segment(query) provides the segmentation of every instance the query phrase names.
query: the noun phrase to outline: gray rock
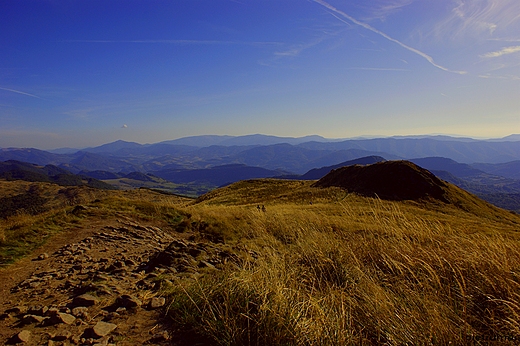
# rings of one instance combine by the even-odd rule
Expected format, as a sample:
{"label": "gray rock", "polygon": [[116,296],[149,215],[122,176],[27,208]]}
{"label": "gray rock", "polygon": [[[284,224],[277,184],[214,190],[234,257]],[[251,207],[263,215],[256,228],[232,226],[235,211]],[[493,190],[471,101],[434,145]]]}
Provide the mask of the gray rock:
{"label": "gray rock", "polygon": [[27,315],[23,317],[22,321],[21,321],[23,325],[26,325],[36,323],[41,323],[45,318],[41,316],[33,315]]}
{"label": "gray rock", "polygon": [[31,332],[27,330],[23,330],[17,334],[12,338],[12,342],[17,343],[28,343],[31,337]]}
{"label": "gray rock", "polygon": [[50,317],[46,320],[46,324],[50,325],[61,324],[65,324],[70,325],[77,319],[72,315],[69,314],[60,312]]}
{"label": "gray rock", "polygon": [[97,338],[95,339],[103,337],[107,335],[117,328],[116,324],[100,321],[96,323],[96,325],[91,329],[92,335],[92,337]]}
{"label": "gray rock", "polygon": [[150,301],[149,305],[150,309],[156,309],[164,306],[166,301],[164,297],[153,297]]}
{"label": "gray rock", "polygon": [[139,307],[143,304],[140,300],[133,296],[129,295],[123,295],[116,299],[116,305],[120,307],[131,308],[135,308]]}
{"label": "gray rock", "polygon": [[96,297],[89,294],[82,294],[82,295],[75,297],[73,301],[73,305],[77,307],[81,306],[86,307],[92,306],[96,305],[99,301],[100,300]]}
{"label": "gray rock", "polygon": [[81,307],[76,307],[72,309],[72,315],[78,318],[80,318],[84,320],[88,320],[90,316],[89,316],[88,312],[88,308],[83,306],[79,306]]}

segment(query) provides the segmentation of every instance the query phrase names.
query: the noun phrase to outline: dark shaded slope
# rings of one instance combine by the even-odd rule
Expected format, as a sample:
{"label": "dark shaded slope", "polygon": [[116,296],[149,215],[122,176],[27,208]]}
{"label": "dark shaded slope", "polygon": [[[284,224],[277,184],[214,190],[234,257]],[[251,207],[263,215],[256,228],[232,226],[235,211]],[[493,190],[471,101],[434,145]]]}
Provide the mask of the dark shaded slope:
{"label": "dark shaded slope", "polygon": [[66,170],[52,165],[48,165],[43,167],[28,163],[12,160],[4,162],[0,162],[0,178],[8,180],[20,180],[34,182],[48,182],[57,184],[63,186],[78,186],[85,185],[96,188],[105,189],[114,189],[112,186],[96,179],[73,174]]}
{"label": "dark shaded slope", "polygon": [[365,166],[356,165],[339,168],[332,171],[313,185],[316,187],[329,187],[333,186],[343,188],[349,191],[368,197],[378,197],[382,199],[395,200],[414,200],[431,198],[445,202],[449,202],[446,195],[446,188],[449,186],[430,172],[408,161],[387,161]]}

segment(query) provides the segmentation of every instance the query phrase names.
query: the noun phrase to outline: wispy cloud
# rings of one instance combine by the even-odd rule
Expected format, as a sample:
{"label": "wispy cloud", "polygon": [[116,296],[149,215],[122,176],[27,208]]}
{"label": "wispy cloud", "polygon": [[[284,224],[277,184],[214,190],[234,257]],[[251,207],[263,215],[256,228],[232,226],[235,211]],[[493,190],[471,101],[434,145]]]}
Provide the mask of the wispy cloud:
{"label": "wispy cloud", "polygon": [[517,0],[454,0],[454,6],[447,17],[437,23],[433,31],[438,39],[462,39],[472,37],[479,39],[487,38],[498,32],[506,31],[520,19],[520,2]]}
{"label": "wispy cloud", "polygon": [[299,44],[292,45],[285,50],[277,52],[274,53],[275,56],[284,57],[294,57],[300,55],[302,52],[315,46],[322,42],[324,39],[324,37],[320,37],[322,38],[315,39],[309,43]]}
{"label": "wispy cloud", "polygon": [[416,0],[385,0],[381,1],[372,1],[368,2],[370,6],[369,14],[364,17],[365,20],[372,20],[377,19],[383,21],[389,16],[399,11],[403,8],[413,3]]}
{"label": "wispy cloud", "polygon": [[500,57],[504,55],[507,55],[515,53],[520,52],[520,46],[509,46],[511,47],[506,47],[498,51],[486,53],[487,54],[480,55],[480,57],[485,58],[495,58]]}
{"label": "wispy cloud", "polygon": [[379,30],[366,23],[361,22],[342,11],[338,9],[324,1],[320,0],[315,0],[313,1],[323,6],[329,10],[334,12],[339,15],[347,19],[351,22],[366,29],[379,35],[388,40],[397,44],[407,50],[420,56],[426,60],[435,67],[444,71],[460,74],[466,74],[466,71],[457,71],[451,70],[443,66],[436,63],[432,57],[421,51],[407,45]]}
{"label": "wispy cloud", "polygon": [[6,91],[23,95],[28,96],[39,99],[43,99],[41,97],[28,93],[17,90],[6,88],[0,87],[0,90],[2,90]]}
{"label": "wispy cloud", "polygon": [[487,40],[490,41],[506,42],[520,42],[520,38],[491,38]]}
{"label": "wispy cloud", "polygon": [[408,69],[392,68],[388,68],[370,67],[352,67],[347,69],[352,70],[359,70],[378,71],[412,71]]}
{"label": "wispy cloud", "polygon": [[498,75],[484,74],[478,76],[479,78],[488,79],[493,79],[510,80],[520,80],[520,76],[510,75]]}

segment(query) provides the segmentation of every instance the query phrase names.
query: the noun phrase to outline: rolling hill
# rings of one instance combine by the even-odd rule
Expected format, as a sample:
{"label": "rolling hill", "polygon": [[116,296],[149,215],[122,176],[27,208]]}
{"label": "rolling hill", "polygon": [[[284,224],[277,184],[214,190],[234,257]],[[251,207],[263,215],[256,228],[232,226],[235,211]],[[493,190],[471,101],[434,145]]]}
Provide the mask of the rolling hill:
{"label": "rolling hill", "polygon": [[4,162],[0,162],[0,178],[7,180],[21,180],[35,182],[51,182],[63,186],[82,186],[82,185],[104,189],[113,189],[112,186],[97,179],[73,174],[66,170],[52,165],[41,166],[13,160]]}

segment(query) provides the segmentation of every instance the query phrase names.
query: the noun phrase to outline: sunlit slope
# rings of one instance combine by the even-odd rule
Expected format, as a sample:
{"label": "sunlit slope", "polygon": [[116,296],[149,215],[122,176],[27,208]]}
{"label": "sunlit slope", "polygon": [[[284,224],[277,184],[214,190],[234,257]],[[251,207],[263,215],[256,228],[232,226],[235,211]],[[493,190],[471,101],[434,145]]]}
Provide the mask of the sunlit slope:
{"label": "sunlit slope", "polygon": [[[333,171],[319,181],[297,181],[274,179],[262,179],[241,181],[223,188],[217,189],[198,198],[193,204],[199,205],[258,206],[296,207],[302,211],[326,210],[333,215],[345,208],[368,208],[377,200],[383,205],[396,206],[413,214],[417,213],[437,219],[443,219],[449,216],[472,223],[479,219],[515,225],[519,222],[519,217],[515,214],[492,205],[454,185],[439,179],[429,172],[409,162],[399,165],[410,171],[408,179],[396,184],[392,177],[381,179],[380,175],[392,169],[395,176],[404,175],[393,166],[391,161],[367,166],[344,167]],[[378,169],[375,174],[362,170],[374,166]],[[384,183],[396,185],[390,188],[384,187]],[[349,176],[351,167],[356,173]],[[381,193],[381,189],[387,192]]]}
{"label": "sunlit slope", "polygon": [[[7,264],[65,229],[75,229],[81,225],[99,225],[101,231],[107,222],[121,219],[153,222],[173,235],[185,238],[188,245],[198,243],[227,257],[227,262],[206,264],[203,268],[191,266],[192,273],[178,273],[175,268],[163,267],[164,275],[157,276],[156,294],[167,298],[167,321],[176,333],[186,331],[187,340],[196,336],[209,345],[448,345],[473,345],[475,338],[503,338],[501,344],[513,344],[520,336],[520,216],[494,207],[455,186],[441,182],[442,199],[426,196],[414,199],[387,199],[379,192],[377,197],[361,191],[354,192],[343,186],[317,187],[314,181],[295,181],[263,179],[237,182],[193,200],[147,190],[104,191],[81,187],[64,188],[44,183],[3,182],[1,198],[21,200],[17,213],[3,220],[0,231],[1,259]],[[43,210],[33,215],[26,212],[35,200],[41,200]]]}
{"label": "sunlit slope", "polygon": [[170,316],[181,326],[188,327],[220,344],[237,345],[361,345],[444,344],[473,345],[477,337],[512,345],[520,336],[520,244],[520,216],[499,209],[448,183],[440,181],[441,198],[429,195],[414,199],[387,200],[348,191],[345,187],[318,187],[312,182],[276,180],[252,180],[239,182],[204,195],[185,209],[190,215],[193,225],[205,220],[209,225],[203,232],[219,233],[224,240],[248,251],[252,256],[237,267],[213,277],[206,276],[196,283],[175,287],[172,294],[175,302],[170,308]]}

